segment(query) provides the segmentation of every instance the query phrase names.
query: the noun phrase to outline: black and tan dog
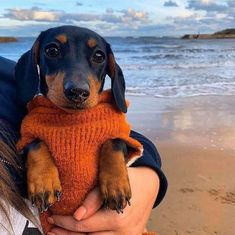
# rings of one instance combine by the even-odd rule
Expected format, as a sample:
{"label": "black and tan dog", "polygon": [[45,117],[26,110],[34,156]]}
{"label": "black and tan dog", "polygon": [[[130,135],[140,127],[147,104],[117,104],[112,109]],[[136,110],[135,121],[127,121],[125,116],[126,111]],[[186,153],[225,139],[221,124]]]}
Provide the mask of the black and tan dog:
{"label": "black and tan dog", "polygon": [[[71,113],[96,106],[99,100],[99,96],[103,89],[106,74],[111,78],[111,88],[114,104],[120,111],[125,113],[127,110],[125,99],[125,83],[123,74],[119,66],[115,61],[114,56],[109,44],[100,36],[91,30],[72,26],[63,26],[50,29],[41,33],[34,44],[31,50],[25,53],[18,62],[16,68],[16,78],[19,102],[25,107],[39,91],[50,100],[53,104],[67,112]],[[99,159],[99,186],[102,198],[106,207],[121,213],[130,201],[131,193],[126,166],[128,152],[129,148],[123,140],[118,139],[107,140],[102,146]],[[25,150],[28,154],[27,167],[28,193],[31,200],[42,212],[46,210],[60,198],[62,189],[57,168],[54,163],[47,145],[39,139],[37,139],[27,146]]]}

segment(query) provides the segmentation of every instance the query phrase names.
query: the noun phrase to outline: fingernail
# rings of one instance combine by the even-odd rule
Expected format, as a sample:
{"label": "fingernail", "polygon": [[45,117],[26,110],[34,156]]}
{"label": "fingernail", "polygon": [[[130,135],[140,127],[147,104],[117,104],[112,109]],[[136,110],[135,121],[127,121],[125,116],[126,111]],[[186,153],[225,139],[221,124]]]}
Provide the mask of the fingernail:
{"label": "fingernail", "polygon": [[53,218],[49,217],[47,219],[48,223],[53,224],[54,224],[54,222]]}
{"label": "fingernail", "polygon": [[83,206],[82,206],[78,209],[77,210],[74,214],[74,218],[79,221],[80,220],[84,217],[87,211],[87,209]]}

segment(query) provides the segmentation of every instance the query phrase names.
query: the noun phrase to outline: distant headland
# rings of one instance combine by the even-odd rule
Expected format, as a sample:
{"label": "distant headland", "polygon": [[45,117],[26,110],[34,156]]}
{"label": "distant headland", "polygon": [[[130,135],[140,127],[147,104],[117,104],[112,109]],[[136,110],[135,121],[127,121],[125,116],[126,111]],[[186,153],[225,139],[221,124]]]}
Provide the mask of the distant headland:
{"label": "distant headland", "polygon": [[235,28],[230,28],[232,29],[227,29],[213,33],[214,34],[186,34],[182,37],[180,38],[185,39],[235,39]]}
{"label": "distant headland", "polygon": [[17,42],[18,41],[17,38],[13,37],[6,37],[2,36],[4,37],[0,36],[0,43],[14,42]]}

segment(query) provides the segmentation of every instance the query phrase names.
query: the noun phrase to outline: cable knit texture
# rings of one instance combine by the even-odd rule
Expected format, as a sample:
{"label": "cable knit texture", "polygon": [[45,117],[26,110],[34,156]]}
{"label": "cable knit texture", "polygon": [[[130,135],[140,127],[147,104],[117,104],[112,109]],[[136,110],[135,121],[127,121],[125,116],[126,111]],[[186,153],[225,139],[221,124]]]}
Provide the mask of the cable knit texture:
{"label": "cable knit texture", "polygon": [[125,114],[121,112],[114,106],[111,93],[110,91],[105,91],[100,96],[99,103],[94,107],[70,113],[64,111],[56,106],[49,100],[42,96],[38,96],[31,101],[28,107],[29,113],[23,121],[21,128],[21,138],[17,145],[18,149],[22,149],[36,138],[46,143],[53,157],[58,168],[60,178],[62,186],[62,197],[60,202],[56,202],[50,209],[51,212],[62,215],[72,215],[81,204],[88,192],[94,187],[97,182],[98,159],[100,149],[103,143],[110,139],[120,138],[125,141],[127,145],[131,147],[130,160],[137,156],[140,156],[142,152],[142,145],[137,141],[129,136],[130,132],[130,125],[127,123]]}

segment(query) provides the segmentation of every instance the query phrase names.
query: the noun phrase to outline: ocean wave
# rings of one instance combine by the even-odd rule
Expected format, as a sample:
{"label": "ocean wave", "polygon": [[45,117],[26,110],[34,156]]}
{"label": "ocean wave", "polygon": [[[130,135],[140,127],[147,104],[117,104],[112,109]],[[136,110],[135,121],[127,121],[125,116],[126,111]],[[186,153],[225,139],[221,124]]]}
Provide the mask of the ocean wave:
{"label": "ocean wave", "polygon": [[158,50],[161,51],[166,51],[170,53],[174,53],[187,54],[192,54],[190,55],[197,54],[205,54],[209,53],[213,54],[214,53],[221,54],[229,52],[235,52],[235,48],[223,49],[218,50],[217,48],[185,48],[181,45],[162,45],[164,46],[159,45],[157,46],[153,46],[149,47],[149,46],[140,48],[139,53],[142,49],[142,52],[155,52],[159,49],[166,49],[164,50]]}
{"label": "ocean wave", "polygon": [[143,92],[138,93],[140,92],[131,92],[127,91],[126,94],[128,96],[147,96],[147,94]]}
{"label": "ocean wave", "polygon": [[115,52],[116,51],[118,53],[145,53],[154,52],[158,51],[162,49],[170,49],[174,52],[176,52],[180,47],[181,49],[182,45],[174,45],[160,44],[158,45],[148,45],[136,47],[130,48],[131,47],[120,48],[116,48]]}
{"label": "ocean wave", "polygon": [[128,87],[127,90],[127,95],[140,96],[145,96],[150,95],[155,97],[159,97],[163,98],[164,97],[168,98],[181,97],[189,97],[207,95],[235,95],[235,82],[228,83],[226,82],[217,82],[219,83],[209,84],[205,84],[185,85],[178,86],[174,85],[170,86],[150,87]]}
{"label": "ocean wave", "polygon": [[[185,40],[153,37],[131,38],[109,38],[109,41],[112,46],[115,57],[118,63],[122,69],[126,78],[127,90],[127,95],[136,95],[140,96],[147,95],[151,95],[159,97],[183,97],[199,95],[231,95],[235,94],[235,85],[233,81],[235,81],[235,40],[213,40],[209,41],[203,40],[199,40],[189,41]],[[0,44],[0,55],[12,59],[16,60],[25,52],[30,48],[35,38],[21,38],[19,42],[14,44]],[[111,80],[107,79],[107,82]]]}
{"label": "ocean wave", "polygon": [[185,56],[180,54],[157,54],[153,55],[135,56],[130,57],[134,59],[139,59],[144,60],[142,59],[148,60],[163,59],[178,59],[185,58]]}
{"label": "ocean wave", "polygon": [[[135,64],[121,64],[122,68],[128,70],[134,70],[153,69],[196,69],[215,68],[221,67],[225,68],[226,67],[235,68],[235,61],[221,61],[213,63],[207,63],[203,61],[200,63],[189,63],[185,61],[177,64],[173,63],[165,64],[149,63]],[[156,59],[159,57],[157,56],[153,56],[152,59]]]}
{"label": "ocean wave", "polygon": [[142,52],[138,49],[129,49],[127,48],[119,49],[120,48],[116,49],[116,53],[140,53]]}
{"label": "ocean wave", "polygon": [[171,65],[170,67],[167,65],[168,68],[177,69],[203,69],[207,68],[224,67],[235,67],[235,62],[230,61],[226,61],[224,62],[208,63],[203,62],[201,63],[195,64],[197,63],[181,64],[175,65]]}
{"label": "ocean wave", "polygon": [[218,49],[203,48],[187,48],[185,49],[181,49],[180,52],[187,53],[203,53],[214,52],[218,52]]}
{"label": "ocean wave", "polygon": [[152,47],[156,49],[157,48],[177,48],[177,49],[182,47],[182,45],[174,44],[176,45],[172,44],[157,44],[159,45],[155,45]]}
{"label": "ocean wave", "polygon": [[178,43],[181,42],[181,41],[173,39],[165,39],[157,37],[141,37],[137,38],[130,38],[124,39],[125,42],[134,45],[163,45],[163,47],[173,46],[174,47],[182,46],[182,43]]}

